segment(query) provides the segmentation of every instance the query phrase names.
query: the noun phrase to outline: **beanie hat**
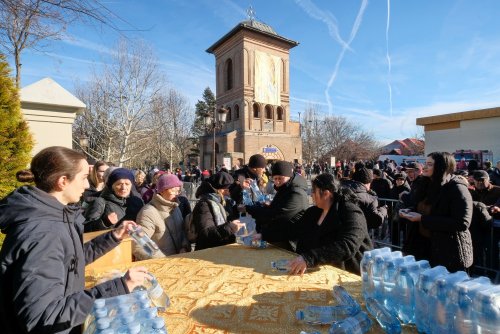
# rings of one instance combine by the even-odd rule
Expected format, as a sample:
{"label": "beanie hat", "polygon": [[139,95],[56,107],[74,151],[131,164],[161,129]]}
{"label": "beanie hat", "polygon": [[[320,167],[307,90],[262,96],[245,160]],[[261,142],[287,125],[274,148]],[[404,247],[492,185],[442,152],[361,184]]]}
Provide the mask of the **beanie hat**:
{"label": "beanie hat", "polygon": [[489,176],[487,172],[483,170],[477,170],[473,172],[473,176],[474,180],[480,181],[483,180],[489,180]]}
{"label": "beanie hat", "polygon": [[176,175],[172,174],[164,174],[160,176],[156,185],[156,189],[157,193],[160,193],[167,189],[170,189],[176,187],[182,187],[182,183]]}
{"label": "beanie hat", "polygon": [[229,188],[230,185],[234,183],[234,180],[232,176],[228,173],[223,171],[219,171],[219,172],[211,176],[207,181],[211,184],[213,188],[218,189],[225,189]]}
{"label": "beanie hat", "polygon": [[379,169],[374,169],[373,171],[373,175],[375,175],[379,177],[383,176],[382,175],[382,171]]}
{"label": "beanie hat", "polygon": [[277,175],[291,177],[293,176],[293,170],[294,170],[293,166],[290,162],[284,161],[276,161],[272,167],[271,169],[272,175],[273,176]]}
{"label": "beanie hat", "polygon": [[130,170],[123,168],[116,168],[110,173],[108,178],[106,182],[106,187],[107,185],[108,189],[112,189],[113,184],[117,181],[122,179],[126,179],[130,180],[133,185],[135,183],[135,179],[133,174]]}
{"label": "beanie hat", "polygon": [[373,172],[365,167],[364,167],[357,170],[355,171],[352,176],[352,179],[363,184],[367,184],[371,183],[373,179]]}
{"label": "beanie hat", "polygon": [[401,173],[396,173],[394,176],[394,178],[395,180],[400,179],[406,180],[407,176],[407,174],[403,171],[399,172]]}
{"label": "beanie hat", "polygon": [[265,157],[259,154],[255,154],[250,157],[248,165],[251,168],[265,168],[267,164]]}

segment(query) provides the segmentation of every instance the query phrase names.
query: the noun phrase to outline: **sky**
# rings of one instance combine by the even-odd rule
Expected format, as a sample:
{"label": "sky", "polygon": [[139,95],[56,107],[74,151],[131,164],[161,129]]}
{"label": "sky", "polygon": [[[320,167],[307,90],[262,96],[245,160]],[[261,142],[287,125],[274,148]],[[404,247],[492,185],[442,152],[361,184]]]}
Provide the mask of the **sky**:
{"label": "sky", "polygon": [[[319,119],[332,115],[344,116],[369,132],[382,144],[424,133],[416,124],[416,118],[500,106],[500,19],[500,0],[421,0],[417,1],[397,0],[294,0],[110,0],[102,3],[118,17],[114,19],[129,39],[141,39],[152,46],[169,86],[181,93],[193,108],[207,86],[215,92],[215,57],[204,51],[239,23],[247,19],[247,9],[252,6],[257,20],[271,26],[279,35],[301,43],[290,51],[290,110],[292,119],[299,120],[299,114],[312,105],[319,107]],[[69,27],[63,39],[51,42],[40,50],[26,50],[23,55],[22,87],[49,76],[72,93],[76,86],[89,80],[109,58],[120,39],[120,33],[107,27],[78,24]]]}

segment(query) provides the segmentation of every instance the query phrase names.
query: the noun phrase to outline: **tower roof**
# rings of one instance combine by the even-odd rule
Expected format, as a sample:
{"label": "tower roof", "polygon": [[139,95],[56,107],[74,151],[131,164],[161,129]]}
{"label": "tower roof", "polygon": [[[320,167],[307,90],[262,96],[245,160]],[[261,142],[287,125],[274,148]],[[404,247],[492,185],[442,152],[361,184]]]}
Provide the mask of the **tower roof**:
{"label": "tower roof", "polygon": [[254,19],[250,19],[238,23],[235,27],[216,42],[205,51],[211,53],[231,37],[241,30],[247,30],[271,37],[280,41],[284,42],[289,45],[290,48],[296,47],[299,43],[295,41],[288,39],[277,34],[272,27],[264,23],[258,21]]}

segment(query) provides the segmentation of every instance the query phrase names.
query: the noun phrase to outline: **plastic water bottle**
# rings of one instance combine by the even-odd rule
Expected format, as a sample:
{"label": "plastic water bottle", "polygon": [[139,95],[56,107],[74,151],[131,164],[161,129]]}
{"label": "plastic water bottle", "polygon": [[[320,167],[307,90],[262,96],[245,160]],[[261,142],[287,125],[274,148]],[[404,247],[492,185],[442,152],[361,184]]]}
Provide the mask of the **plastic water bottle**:
{"label": "plastic water bottle", "polygon": [[119,328],[118,327],[117,333],[120,334],[139,334],[141,331],[141,325],[138,321],[134,321],[132,322]]}
{"label": "plastic water bottle", "polygon": [[370,330],[372,323],[368,316],[365,312],[361,311],[354,316],[345,319],[339,322],[334,323],[330,328],[328,334],[361,334],[365,333]]}
{"label": "plastic water bottle", "polygon": [[473,301],[473,309],[474,315],[477,321],[477,332],[481,334],[496,334],[500,333],[500,285],[494,285],[492,288],[478,291]]}
{"label": "plastic water bottle", "polygon": [[396,275],[399,268],[402,264],[415,262],[415,259],[413,255],[409,255],[407,256],[394,258],[386,262],[383,267],[382,271],[382,275],[380,287],[381,292],[379,301],[390,311],[395,313],[396,305],[400,302],[394,299],[393,292],[396,285]]}
{"label": "plastic water bottle", "polygon": [[405,324],[415,323],[415,294],[416,284],[420,273],[430,268],[430,263],[426,260],[421,260],[411,263],[404,263],[399,266],[396,276],[396,285],[393,291],[392,299],[398,302],[394,304],[394,310],[397,314],[398,318]]}
{"label": "plastic water bottle", "polygon": [[375,317],[377,321],[387,334],[397,334],[401,333],[401,326],[400,322],[394,313],[391,312],[385,307],[373,298],[368,298],[366,301],[366,307],[369,313],[374,317]]}
{"label": "plastic water bottle", "polygon": [[346,289],[339,285],[337,285],[333,287],[332,292],[334,297],[339,305],[346,306],[350,308],[351,308],[351,315],[355,314],[361,310],[361,308],[358,302],[348,293]]}
{"label": "plastic water bottle", "polygon": [[260,240],[254,240],[252,235],[247,236],[241,237],[243,236],[237,236],[236,238],[236,242],[239,244],[255,248],[265,248],[268,246],[266,241]]}
{"label": "plastic water bottle", "polygon": [[364,298],[366,299],[368,295],[372,295],[371,289],[371,285],[368,283],[371,281],[372,269],[373,262],[376,255],[388,253],[391,251],[389,247],[382,248],[376,249],[370,251],[366,251],[363,253],[363,257],[360,263],[360,268],[362,280],[362,293]]}
{"label": "plastic water bottle", "polygon": [[258,186],[257,182],[254,180],[252,180],[250,184],[250,188],[251,188],[255,198],[257,202],[265,202],[265,196],[262,192]]}
{"label": "plastic water bottle", "polygon": [[429,333],[429,314],[428,310],[429,304],[429,298],[428,294],[435,280],[444,275],[448,274],[447,269],[443,266],[436,266],[420,273],[417,283],[415,293],[415,300],[416,304],[415,309],[415,321],[418,331],[421,332]]}
{"label": "plastic water bottle", "polygon": [[149,307],[151,308],[147,308],[141,309],[133,313],[134,317],[134,319],[142,323],[143,320],[148,321],[154,319],[158,316],[157,309],[156,307]]}
{"label": "plastic water bottle", "polygon": [[334,306],[314,306],[310,305],[305,307],[305,308],[296,312],[296,319],[303,322],[314,325],[318,325],[331,324],[335,322],[340,321],[355,314],[351,307],[342,305]]}
{"label": "plastic water bottle", "polygon": [[490,279],[486,277],[479,277],[474,279],[457,283],[451,291],[449,300],[446,306],[448,314],[455,314],[452,332],[462,334],[472,334],[476,332],[475,329],[476,320],[472,309],[475,296],[478,291],[488,289],[492,287]]}
{"label": "plastic water bottle", "polygon": [[383,272],[384,267],[386,262],[393,260],[393,259],[402,257],[402,252],[398,251],[387,254],[376,255],[374,259],[374,263],[372,267],[372,274],[371,281],[369,281],[371,293],[367,295],[367,298],[372,297],[380,301],[382,301],[383,290],[383,286],[381,285]]}
{"label": "plastic water bottle", "polygon": [[243,189],[242,192],[243,200],[243,204],[246,205],[250,206],[254,204],[248,191],[249,190]]}
{"label": "plastic water bottle", "polygon": [[271,267],[276,270],[279,271],[284,272],[288,272],[290,268],[289,269],[289,264],[290,260],[286,259],[278,259],[280,260],[272,261],[271,263]]}
{"label": "plastic water bottle", "polygon": [[157,245],[143,230],[141,226],[137,226],[128,231],[130,236],[139,244],[150,257],[152,257],[154,253],[158,251],[159,249]]}
{"label": "plastic water bottle", "polygon": [[146,323],[143,325],[143,329],[141,334],[166,334],[168,333],[166,328],[164,319],[161,317],[157,317]]}
{"label": "plastic water bottle", "polygon": [[441,276],[435,280],[429,292],[429,310],[430,320],[429,333],[451,333],[453,324],[454,314],[447,313],[446,305],[454,285],[459,282],[469,280],[469,277],[467,273],[463,271],[459,271],[451,274]]}
{"label": "plastic water bottle", "polygon": [[154,305],[158,308],[159,311],[165,311],[170,305],[170,300],[168,296],[163,289],[154,275],[150,273],[148,273],[151,278],[151,281],[146,280],[145,283],[149,297]]}

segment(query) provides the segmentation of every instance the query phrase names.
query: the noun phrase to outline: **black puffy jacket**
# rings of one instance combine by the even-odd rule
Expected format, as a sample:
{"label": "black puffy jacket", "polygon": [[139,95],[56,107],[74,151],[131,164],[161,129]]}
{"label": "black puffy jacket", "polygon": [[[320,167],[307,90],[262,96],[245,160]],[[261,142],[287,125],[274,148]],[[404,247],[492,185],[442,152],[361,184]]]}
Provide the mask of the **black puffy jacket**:
{"label": "black puffy jacket", "polygon": [[91,310],[95,299],[128,293],[124,280],[119,278],[100,284],[93,288],[84,290],[85,276],[85,264],[92,262],[117,245],[118,241],[108,232],[82,245],[83,221],[80,208],[76,206],[64,206],[52,196],[43,191],[31,186],[23,186],[0,202],[0,228],[6,236],[0,255],[0,332],[6,334],[31,333],[81,333],[81,325]]}
{"label": "black puffy jacket", "polygon": [[344,184],[347,186],[353,191],[358,200],[358,205],[362,210],[366,219],[368,229],[377,228],[381,226],[384,221],[387,217],[387,209],[385,206],[379,207],[378,199],[375,192],[367,189],[364,185],[359,182],[355,181],[351,181]]}
{"label": "black puffy jacket", "polygon": [[108,219],[108,215],[113,212],[117,213],[118,221],[117,225],[126,220],[136,220],[137,214],[144,205],[142,199],[132,194],[126,198],[117,197],[114,193],[105,187],[100,196],[90,203],[85,212],[85,232],[97,231],[111,228],[113,225]]}

